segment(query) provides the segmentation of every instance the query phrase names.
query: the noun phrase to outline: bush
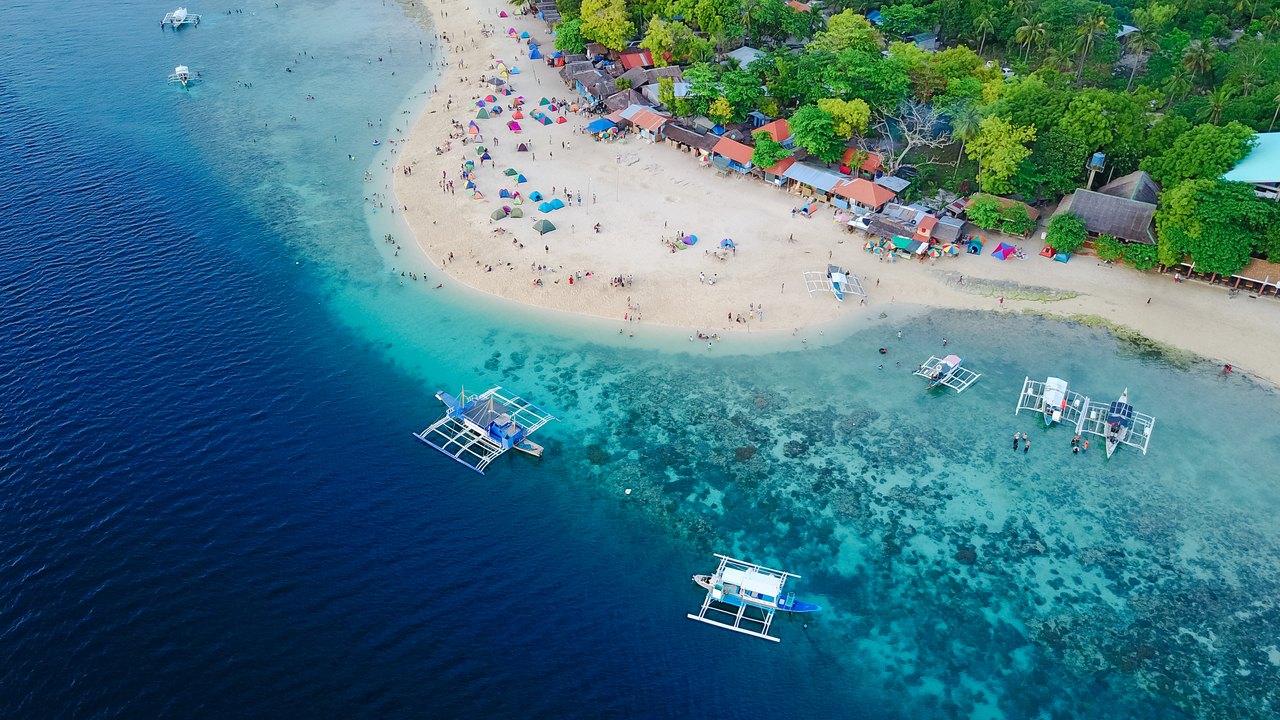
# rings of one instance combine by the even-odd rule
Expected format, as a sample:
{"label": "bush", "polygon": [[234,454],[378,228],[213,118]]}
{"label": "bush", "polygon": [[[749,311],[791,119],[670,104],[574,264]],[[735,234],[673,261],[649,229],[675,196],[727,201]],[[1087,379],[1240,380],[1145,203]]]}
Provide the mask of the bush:
{"label": "bush", "polygon": [[1110,261],[1123,259],[1125,255],[1125,250],[1121,245],[1114,237],[1107,235],[1101,235],[1098,240],[1094,245],[1094,249],[1100,259]]}
{"label": "bush", "polygon": [[1048,224],[1046,243],[1057,252],[1075,253],[1082,246],[1086,238],[1087,234],[1084,222],[1070,212],[1054,216]]}
{"label": "bush", "polygon": [[1125,249],[1125,257],[1137,271],[1146,271],[1155,267],[1158,261],[1157,248],[1151,245],[1133,243],[1128,245]]}
{"label": "bush", "polygon": [[1003,207],[993,196],[983,196],[974,199],[966,211],[968,220],[978,227],[986,229],[995,229],[1004,221]]}
{"label": "bush", "polygon": [[615,83],[616,87],[620,90],[624,90],[628,89],[632,87],[632,78],[616,78]]}
{"label": "bush", "polygon": [[1009,233],[1024,235],[1034,229],[1036,225],[1035,221],[1031,220],[1025,208],[1022,204],[1017,204],[1010,207],[1003,213],[1004,217],[1004,230]]}

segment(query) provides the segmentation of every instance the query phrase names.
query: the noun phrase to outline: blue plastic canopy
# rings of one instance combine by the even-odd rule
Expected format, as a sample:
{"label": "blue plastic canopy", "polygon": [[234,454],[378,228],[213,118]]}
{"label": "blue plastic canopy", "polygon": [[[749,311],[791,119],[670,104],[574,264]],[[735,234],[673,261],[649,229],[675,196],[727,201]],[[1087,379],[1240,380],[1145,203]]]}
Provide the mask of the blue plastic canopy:
{"label": "blue plastic canopy", "polygon": [[587,126],[587,130],[592,133],[598,133],[607,131],[616,127],[614,123],[604,118],[600,118],[592,122]]}

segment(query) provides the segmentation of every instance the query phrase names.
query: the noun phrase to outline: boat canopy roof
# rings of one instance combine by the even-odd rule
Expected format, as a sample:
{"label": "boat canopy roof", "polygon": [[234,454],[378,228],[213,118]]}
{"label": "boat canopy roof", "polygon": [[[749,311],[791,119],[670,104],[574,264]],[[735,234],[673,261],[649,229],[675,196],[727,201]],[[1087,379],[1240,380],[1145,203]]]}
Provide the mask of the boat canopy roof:
{"label": "boat canopy roof", "polygon": [[1056,377],[1049,377],[1045,383],[1046,391],[1055,390],[1060,393],[1064,394],[1067,390],[1068,386],[1068,382]]}
{"label": "boat canopy roof", "polygon": [[1113,423],[1119,422],[1127,425],[1131,422],[1134,414],[1133,408],[1125,402],[1115,401],[1110,404],[1108,422]]}
{"label": "boat canopy roof", "polygon": [[943,360],[944,363],[951,366],[958,366],[961,362],[961,357],[954,355],[947,355]]}
{"label": "boat canopy roof", "polygon": [[745,590],[758,594],[774,598],[779,596],[785,577],[780,577],[751,570],[743,570],[730,567],[726,567],[722,576],[724,582],[734,584]]}

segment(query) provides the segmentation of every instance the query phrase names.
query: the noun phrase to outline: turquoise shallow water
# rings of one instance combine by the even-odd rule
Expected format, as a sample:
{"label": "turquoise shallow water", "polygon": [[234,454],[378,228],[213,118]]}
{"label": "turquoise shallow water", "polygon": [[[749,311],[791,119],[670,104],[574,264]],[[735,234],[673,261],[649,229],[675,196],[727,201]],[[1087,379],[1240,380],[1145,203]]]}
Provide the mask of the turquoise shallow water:
{"label": "turquoise shallow water", "polygon": [[[239,389],[247,420],[220,430],[220,453],[251,445],[260,455],[237,467],[235,482],[298,475],[308,501],[339,509],[337,526],[291,505],[292,488],[273,490],[244,520],[222,494],[173,500],[166,533],[203,538],[185,518],[192,504],[237,520],[238,558],[253,558],[280,527],[300,534],[275,573],[255,574],[248,605],[283,648],[314,632],[375,661],[340,673],[326,653],[307,646],[298,668],[253,642],[255,668],[226,665],[215,684],[244,709],[271,706],[240,687],[256,676],[293,699],[340,676],[341,689],[311,702],[412,716],[414,707],[465,714],[683,716],[701,709],[696,701],[746,699],[808,716],[1069,718],[1275,716],[1280,677],[1277,534],[1280,404],[1273,389],[1077,325],[1032,317],[891,307],[798,345],[789,336],[725,340],[709,354],[682,331],[644,328],[634,347],[611,324],[521,308],[459,288],[432,294],[422,283],[403,285],[381,236],[406,233],[395,215],[373,212],[363,175],[391,157],[385,142],[413,120],[431,84],[432,40],[389,3],[338,0],[306,3],[250,3],[229,16],[207,7],[201,28],[160,32],[156,7],[129,3],[99,23],[87,5],[74,23],[45,32],[35,4],[9,6],[6,16],[21,39],[6,54],[5,91],[29,108],[69,117],[119,158],[145,156],[199,189],[154,181],[121,163],[113,192],[175,198],[164,217],[164,254],[139,267],[167,287],[248,277],[268,289],[201,299],[220,308],[190,333],[232,318],[258,330],[296,385],[276,386],[268,373]],[[436,389],[479,389],[498,382],[534,400],[561,418],[543,433],[546,459],[503,458],[482,478],[444,460],[408,436],[437,417]],[[682,617],[700,602],[688,575],[708,569],[711,552],[729,552],[801,573],[796,590],[827,608],[804,629],[796,619],[777,622],[778,647],[697,625]],[[1023,379],[1054,374],[1099,400],[1128,388],[1136,408],[1158,418],[1150,452],[1070,454],[1068,432],[1012,411]],[[963,395],[927,391],[908,369],[941,350],[942,339],[984,377]],[[416,681],[420,662],[434,702],[379,679],[395,668]],[[206,75],[190,93],[162,83],[180,61]],[[263,426],[254,396],[287,405],[290,424]],[[431,596],[466,596],[440,623],[426,622]],[[198,340],[173,340],[164,352],[200,361]],[[103,244],[147,232],[152,219],[102,235]],[[358,558],[309,552],[333,536]],[[124,697],[164,696],[165,690],[120,682]],[[196,479],[216,489],[233,483],[210,465]],[[87,61],[103,81],[85,84],[67,69]],[[1014,454],[1008,441],[1015,430],[1029,433],[1033,449]],[[514,586],[557,601],[554,607],[494,588]],[[97,614],[126,618],[139,601],[130,599]],[[372,599],[341,583],[337,569],[353,584],[387,589]],[[167,683],[191,682],[191,668],[169,668]],[[219,378],[246,362],[231,351]],[[237,614],[226,608],[204,620],[216,626]],[[39,475],[8,463],[9,479]],[[250,560],[216,566],[233,576]],[[177,628],[167,639],[187,653]],[[129,298],[145,294],[122,278]]]}

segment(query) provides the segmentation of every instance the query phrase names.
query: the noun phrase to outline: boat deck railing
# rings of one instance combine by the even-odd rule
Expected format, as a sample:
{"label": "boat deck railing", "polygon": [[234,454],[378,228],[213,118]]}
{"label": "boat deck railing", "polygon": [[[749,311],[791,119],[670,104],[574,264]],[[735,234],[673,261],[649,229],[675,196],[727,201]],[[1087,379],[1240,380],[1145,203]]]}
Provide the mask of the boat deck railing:
{"label": "boat deck railing", "polygon": [[[946,377],[937,383],[953,389],[958,393],[961,393],[975,382],[982,375],[961,366],[951,371]],[[943,370],[943,359],[932,356],[912,374],[932,380],[934,376]]]}
{"label": "boat deck railing", "polygon": [[[1077,432],[1094,434],[1105,438],[1109,427],[1108,419],[1111,403],[1093,401],[1088,404],[1081,416]],[[1139,449],[1146,455],[1155,421],[1154,417],[1134,411],[1131,421],[1129,433],[1121,443]]]}
{"label": "boat deck railing", "polygon": [[[1015,410],[1015,415],[1024,409],[1040,413],[1044,413],[1044,396],[1046,383],[1032,380],[1027,376]],[[1059,421],[1067,425],[1075,426],[1079,433],[1079,423],[1085,408],[1089,403],[1089,398],[1073,391],[1068,390],[1065,394],[1066,406],[1061,409],[1061,417]]]}

